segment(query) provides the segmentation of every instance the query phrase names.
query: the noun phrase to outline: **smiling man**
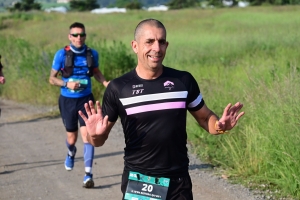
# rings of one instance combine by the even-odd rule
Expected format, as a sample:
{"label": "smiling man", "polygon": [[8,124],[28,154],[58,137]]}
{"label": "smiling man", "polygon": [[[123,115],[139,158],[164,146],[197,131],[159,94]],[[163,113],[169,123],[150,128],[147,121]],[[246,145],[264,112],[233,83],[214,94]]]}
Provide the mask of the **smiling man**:
{"label": "smiling man", "polygon": [[[84,25],[78,22],[74,22],[70,27],[68,37],[70,44],[56,52],[53,62],[49,80],[50,84],[60,87],[59,108],[61,115],[67,134],[66,144],[68,151],[65,161],[65,168],[69,171],[73,169],[75,160],[75,156],[77,149],[75,145],[78,137],[78,120],[80,127],[80,131],[84,145],[84,153],[85,173],[83,183],[83,187],[90,188],[94,186],[92,170],[92,166],[94,155],[94,148],[86,139],[87,132],[85,122],[78,116],[78,110],[85,112],[84,107],[84,103],[90,100],[94,102],[94,98],[92,92],[92,86],[91,77],[94,77],[97,81],[101,83],[106,87],[108,83],[102,74],[99,69],[99,56],[97,51],[85,45],[85,41],[87,36]],[[57,78],[60,73],[63,78]]]}
{"label": "smiling man", "polygon": [[234,105],[228,104],[225,108],[221,119],[206,106],[201,92],[195,79],[190,73],[173,69],[162,64],[169,44],[166,39],[166,29],[160,21],[153,19],[147,19],[140,22],[135,29],[134,38],[130,45],[137,56],[138,63],[135,69],[120,77],[111,81],[106,90],[103,99],[102,110],[99,101],[96,102],[96,110],[93,102],[86,103],[85,107],[88,117],[79,111],[80,115],[86,123],[88,134],[88,140],[95,146],[102,146],[107,139],[110,131],[119,117],[123,127],[125,142],[124,169],[122,177],[121,190],[123,194],[123,199],[135,199],[188,200],[193,200],[191,179],[188,172],[189,162],[187,147],[186,119],[188,110],[201,127],[211,134],[223,134],[234,127],[239,119],[245,113],[240,111],[244,104],[238,102]]}

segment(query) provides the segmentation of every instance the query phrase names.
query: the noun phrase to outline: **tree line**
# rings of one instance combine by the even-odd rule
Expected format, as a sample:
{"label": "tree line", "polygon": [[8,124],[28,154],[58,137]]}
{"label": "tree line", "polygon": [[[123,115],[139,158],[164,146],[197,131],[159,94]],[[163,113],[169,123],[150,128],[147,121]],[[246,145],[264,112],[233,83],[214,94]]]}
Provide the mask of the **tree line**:
{"label": "tree line", "polygon": [[[89,11],[101,7],[97,0],[71,0],[69,4],[70,4],[70,9],[74,11]],[[38,3],[33,0],[21,0],[21,2],[14,3],[13,7],[9,7],[8,10],[12,12],[18,11],[41,10],[41,3]],[[203,0],[171,0],[163,4],[169,7],[169,9],[178,9],[194,7],[200,7]],[[143,2],[149,1],[156,2],[153,0],[116,0],[114,3],[109,5],[109,7],[116,7],[130,9],[142,9],[144,5],[143,6]],[[249,2],[250,6],[258,6],[266,4],[273,5],[300,5],[300,0],[244,0]],[[208,4],[217,7],[223,7],[223,0],[208,0]],[[224,0],[227,1],[231,1],[233,2],[232,6],[236,6],[239,0]]]}

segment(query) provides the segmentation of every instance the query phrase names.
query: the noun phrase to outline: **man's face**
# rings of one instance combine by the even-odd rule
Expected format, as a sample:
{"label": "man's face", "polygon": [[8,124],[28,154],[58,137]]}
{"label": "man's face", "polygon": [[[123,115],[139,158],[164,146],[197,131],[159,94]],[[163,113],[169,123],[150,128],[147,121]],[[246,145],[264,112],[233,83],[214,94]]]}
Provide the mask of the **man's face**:
{"label": "man's face", "polygon": [[165,56],[167,47],[168,47],[168,43],[166,40],[166,34],[163,28],[158,28],[154,26],[148,25],[144,25],[142,28],[135,41],[132,41],[132,48],[137,55],[138,59],[138,66],[140,66],[144,68],[145,69],[155,70],[162,67],[162,63]]}
{"label": "man's face", "polygon": [[86,36],[85,31],[84,29],[75,27],[75,28],[70,29],[70,33],[69,36],[68,36],[71,43],[73,45],[78,48],[82,47],[85,43]]}

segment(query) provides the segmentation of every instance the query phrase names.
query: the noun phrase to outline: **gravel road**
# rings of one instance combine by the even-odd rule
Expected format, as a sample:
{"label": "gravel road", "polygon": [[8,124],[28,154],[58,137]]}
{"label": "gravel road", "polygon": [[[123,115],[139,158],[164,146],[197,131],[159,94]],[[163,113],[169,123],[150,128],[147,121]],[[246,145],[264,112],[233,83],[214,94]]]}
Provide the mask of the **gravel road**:
{"label": "gravel road", "polygon": [[[77,152],[74,169],[70,172],[66,171],[63,164],[66,155],[65,138],[65,131],[62,123],[60,117],[48,115],[49,112],[57,111],[57,107],[44,107],[32,105],[21,104],[5,100],[0,98],[0,108],[3,110],[0,118],[0,132],[1,136],[0,145],[0,200],[36,200],[40,199],[47,200],[91,199],[108,200],[117,200],[122,198],[120,187],[120,183],[123,166],[123,156],[124,140],[121,127],[119,123],[113,128],[109,138],[103,147],[96,148],[93,171],[95,184],[95,188],[91,189],[82,188],[82,182],[84,173],[83,152],[83,147],[81,137],[77,143]],[[190,154],[190,173],[192,178],[194,198],[196,200],[251,200],[264,199],[260,196],[254,195],[250,190],[239,185],[234,185],[229,183],[224,179],[218,176],[214,175],[213,170],[196,158],[194,155]]]}

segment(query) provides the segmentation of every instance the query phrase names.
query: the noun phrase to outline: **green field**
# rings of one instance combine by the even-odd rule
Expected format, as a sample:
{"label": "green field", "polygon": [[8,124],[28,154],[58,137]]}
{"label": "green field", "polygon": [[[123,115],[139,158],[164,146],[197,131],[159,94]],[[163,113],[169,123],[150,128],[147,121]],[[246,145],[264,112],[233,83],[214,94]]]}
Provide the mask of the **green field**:
{"label": "green field", "polygon": [[[56,105],[60,89],[49,85],[48,78],[54,53],[60,48],[68,44],[67,34],[69,25],[76,21],[83,22],[86,26],[88,36],[86,44],[99,50],[101,55],[101,68],[105,76],[112,78],[118,75],[118,72],[134,68],[134,55],[130,47],[134,29],[138,22],[146,18],[155,18],[163,22],[167,29],[167,39],[170,43],[164,65],[191,72],[198,82],[207,106],[220,116],[228,103],[243,102],[246,114],[230,134],[213,136],[200,129],[194,120],[189,116],[187,129],[190,142],[201,159],[216,166],[216,173],[226,174],[231,181],[241,183],[248,187],[265,191],[274,199],[285,197],[300,199],[300,156],[299,152],[300,140],[300,62],[299,49],[300,6],[291,7],[261,7],[218,9],[205,10],[201,9],[189,9],[164,12],[130,11],[124,14],[114,14],[66,13],[68,14],[35,12],[24,14],[0,14],[0,51],[7,83],[0,87],[0,97],[30,103]],[[100,100],[104,88],[97,86],[93,91]]]}

